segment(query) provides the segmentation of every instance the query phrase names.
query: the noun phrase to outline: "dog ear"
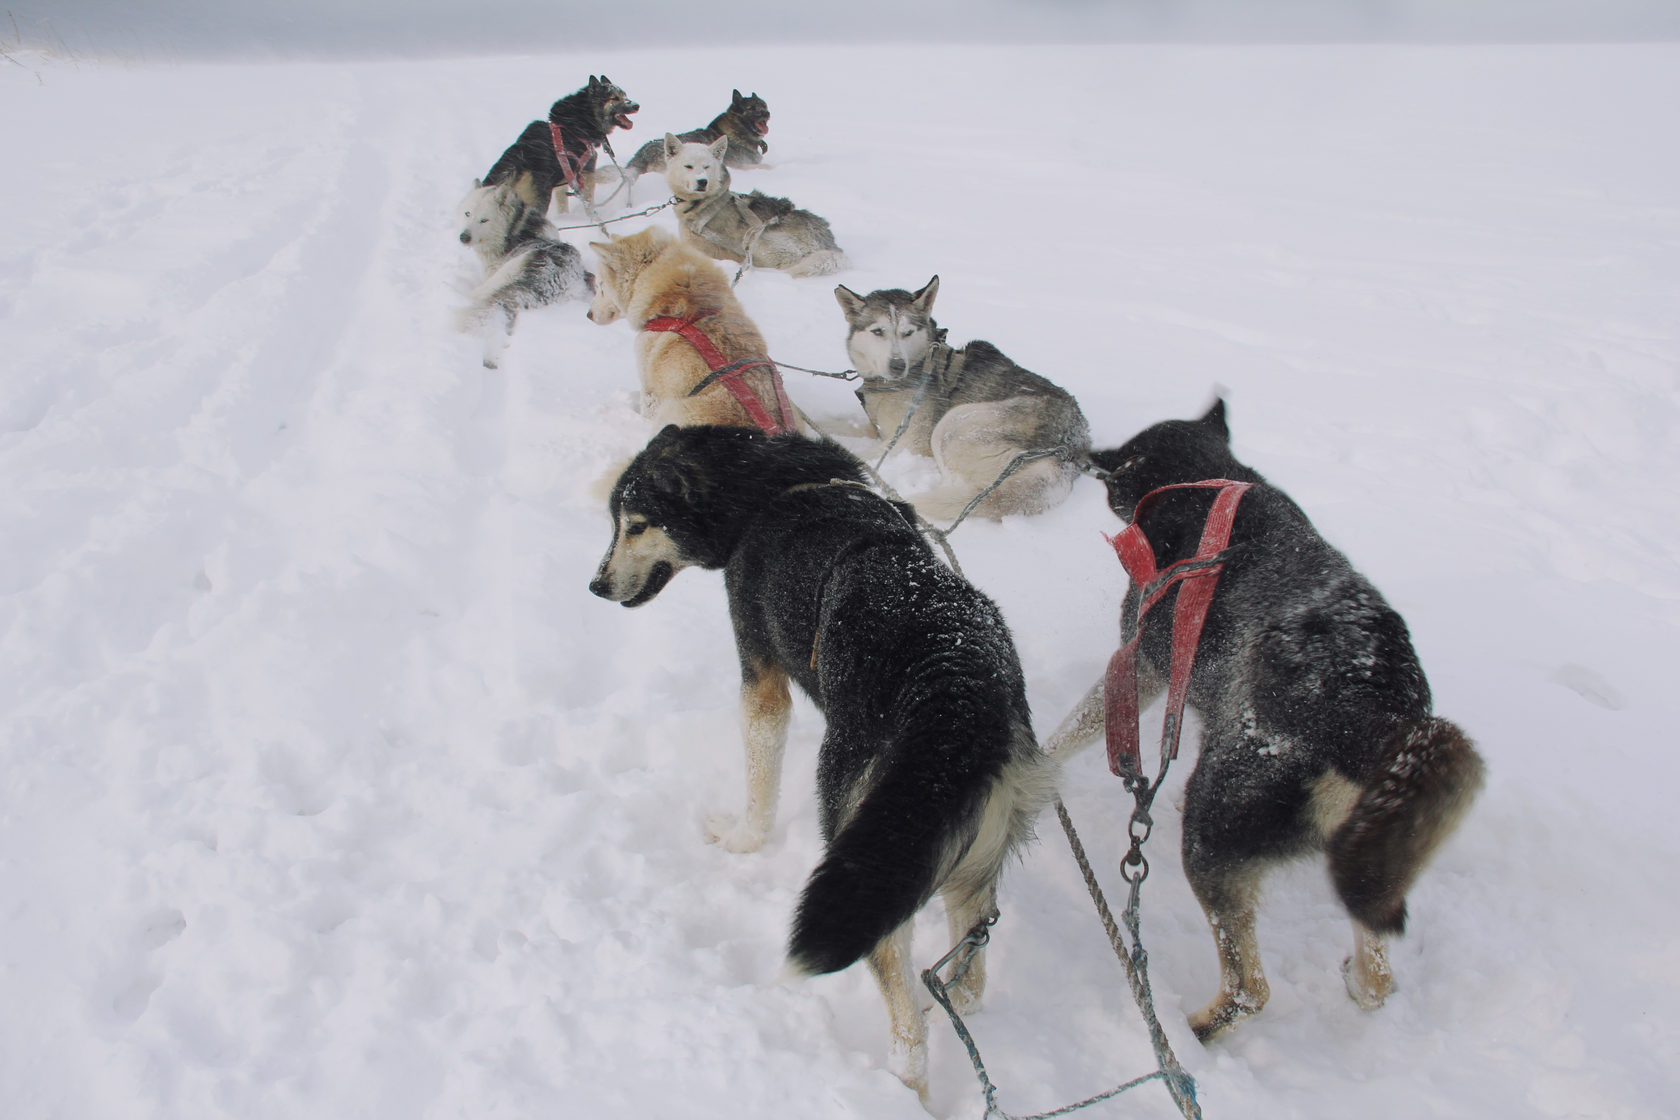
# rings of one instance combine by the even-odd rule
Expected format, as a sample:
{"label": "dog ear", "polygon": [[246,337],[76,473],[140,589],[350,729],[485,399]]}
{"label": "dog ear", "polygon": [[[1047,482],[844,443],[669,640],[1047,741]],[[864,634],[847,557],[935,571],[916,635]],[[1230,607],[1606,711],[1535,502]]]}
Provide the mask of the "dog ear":
{"label": "dog ear", "polygon": [[475,177],[473,181],[473,189],[480,189],[483,185],[480,179]]}
{"label": "dog ear", "polygon": [[839,304],[849,319],[860,315],[865,304],[865,299],[850,290],[843,285],[839,285],[833,290]]}
{"label": "dog ear", "polygon": [[681,147],[682,143],[674,134],[667,132],[664,137],[664,149],[667,160],[675,158]]}
{"label": "dog ear", "polygon": [[709,146],[709,150],[714,158],[720,161],[724,159],[728,144],[728,138],[725,134],[716,141],[716,142]]}
{"label": "dog ear", "polygon": [[939,286],[939,277],[936,273],[925,286],[914,294],[912,300],[913,305],[919,313],[925,315],[929,313],[937,295]]}
{"label": "dog ear", "polygon": [[744,101],[743,97],[738,89],[732,89],[732,107],[739,107]]}
{"label": "dog ear", "polygon": [[1223,397],[1216,397],[1214,403],[1208,411],[1200,418],[1199,423],[1214,430],[1225,442],[1229,443],[1230,433],[1226,417],[1225,402]]}

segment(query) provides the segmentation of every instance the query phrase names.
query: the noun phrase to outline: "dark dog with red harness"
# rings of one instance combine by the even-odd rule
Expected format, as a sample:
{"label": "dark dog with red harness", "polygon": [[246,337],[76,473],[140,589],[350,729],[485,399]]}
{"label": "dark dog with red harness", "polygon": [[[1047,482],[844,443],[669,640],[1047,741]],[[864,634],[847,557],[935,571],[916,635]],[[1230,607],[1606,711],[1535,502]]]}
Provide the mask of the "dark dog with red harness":
{"label": "dark dog with red harness", "polygon": [[[1093,452],[1092,462],[1105,472],[1110,506],[1130,527],[1114,540],[1133,582],[1121,616],[1130,623],[1112,669],[1046,743],[1059,757],[1081,748],[1104,731],[1106,721],[1131,719],[1163,691],[1194,708],[1203,720],[1199,756],[1184,793],[1183,864],[1215,937],[1222,991],[1190,1021],[1204,1042],[1264,1007],[1269,991],[1259,960],[1254,926],[1259,887],[1268,867],[1315,851],[1326,853],[1334,889],[1355,925],[1354,955],[1343,966],[1347,992],[1362,1008],[1380,1006],[1394,987],[1386,956],[1386,938],[1404,932],[1407,892],[1433,853],[1459,822],[1482,782],[1483,762],[1460,728],[1431,714],[1431,692],[1403,620],[1285,494],[1232,456],[1223,400],[1197,421],[1167,421],[1150,427],[1114,451]],[[1189,665],[1176,632],[1195,628],[1191,616],[1206,611]],[[1111,757],[1123,773],[1136,746],[1116,745],[1119,728],[1110,725]],[[1204,568],[1209,578],[1173,578]],[[1153,609],[1137,620],[1138,609],[1153,600]]]}
{"label": "dark dog with red harness", "polygon": [[550,197],[559,191],[556,202],[560,213],[568,210],[567,193],[577,193],[588,205],[593,203],[596,162],[600,148],[613,155],[608,136],[614,128],[632,129],[631,116],[641,108],[605,76],[590,76],[587,86],[554,102],[547,121],[532,121],[485,175],[482,184],[490,187],[512,179],[521,199],[540,214],[546,213]]}

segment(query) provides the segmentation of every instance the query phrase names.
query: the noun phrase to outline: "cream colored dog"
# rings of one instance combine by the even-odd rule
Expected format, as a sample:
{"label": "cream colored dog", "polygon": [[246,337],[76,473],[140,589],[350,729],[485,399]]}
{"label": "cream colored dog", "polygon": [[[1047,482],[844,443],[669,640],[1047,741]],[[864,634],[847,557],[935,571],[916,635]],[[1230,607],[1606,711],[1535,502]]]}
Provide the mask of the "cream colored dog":
{"label": "cream colored dog", "polygon": [[[673,319],[691,322],[728,363],[767,358],[766,342],[737,299],[723,270],[698,250],[655,226],[637,233],[590,244],[599,259],[596,293],[587,316],[594,322],[605,325],[624,318],[637,333],[635,351],[642,392],[641,413],[655,424],[755,426],[746,408],[720,379],[695,392],[714,371],[695,344],[678,332],[649,329],[649,322]],[[775,373],[769,365],[744,369],[741,378],[773,418],[779,412]],[[781,417],[787,426],[799,424],[795,416]]]}

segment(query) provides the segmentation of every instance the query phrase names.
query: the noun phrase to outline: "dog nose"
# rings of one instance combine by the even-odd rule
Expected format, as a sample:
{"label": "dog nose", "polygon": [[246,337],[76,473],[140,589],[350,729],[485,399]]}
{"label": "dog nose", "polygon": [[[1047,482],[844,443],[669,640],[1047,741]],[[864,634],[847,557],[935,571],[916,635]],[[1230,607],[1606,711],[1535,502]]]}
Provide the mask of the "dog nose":
{"label": "dog nose", "polygon": [[902,359],[890,359],[888,365],[889,372],[894,376],[901,375],[907,370],[907,362]]}
{"label": "dog nose", "polygon": [[696,189],[702,191],[706,189],[708,181],[706,178],[701,178],[696,180]]}
{"label": "dog nose", "polygon": [[586,317],[592,322],[596,322],[595,318],[594,313],[592,308],[586,312]]}
{"label": "dog nose", "polygon": [[460,235],[460,241],[464,244],[471,244],[470,232],[464,231]]}
{"label": "dog nose", "polygon": [[604,574],[598,574],[589,584],[589,590],[593,594],[604,599],[610,598],[610,586]]}

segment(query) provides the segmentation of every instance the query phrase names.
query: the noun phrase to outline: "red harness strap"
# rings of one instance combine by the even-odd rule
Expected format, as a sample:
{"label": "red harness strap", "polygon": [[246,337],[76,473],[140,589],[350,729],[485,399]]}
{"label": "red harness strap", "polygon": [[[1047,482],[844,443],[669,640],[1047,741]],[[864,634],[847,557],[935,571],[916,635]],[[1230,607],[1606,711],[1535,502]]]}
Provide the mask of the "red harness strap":
{"label": "red harness strap", "polygon": [[[767,434],[776,435],[793,431],[793,409],[776,365],[768,359],[751,359],[730,363],[713,341],[698,328],[695,321],[713,312],[704,312],[690,319],[667,316],[647,320],[642,330],[678,333],[694,347],[711,370],[711,374],[691,391],[690,396],[698,394],[715,381],[721,381],[758,427]],[[743,379],[744,371],[761,366],[769,370],[776,398],[778,417],[772,417],[751,387]]]}
{"label": "red harness strap", "polygon": [[[1229,541],[1238,504],[1252,484],[1220,479],[1162,487],[1144,496],[1137,505],[1131,525],[1109,540],[1140,595],[1134,635],[1111,658],[1105,680],[1105,724],[1109,766],[1115,775],[1127,778],[1142,777],[1138,722],[1137,668],[1144,616],[1168,591],[1182,583],[1175,605],[1162,761],[1176,758],[1190,675],[1200,637],[1223,564],[1219,556]],[[1195,555],[1171,564],[1158,572],[1151,547],[1138,522],[1145,507],[1163,494],[1186,489],[1218,490]]]}
{"label": "red harness strap", "polygon": [[594,154],[596,146],[586,141],[584,152],[574,157],[565,148],[562,126],[549,121],[552,145],[566,183],[575,193],[582,194],[578,179],[585,165]]}

